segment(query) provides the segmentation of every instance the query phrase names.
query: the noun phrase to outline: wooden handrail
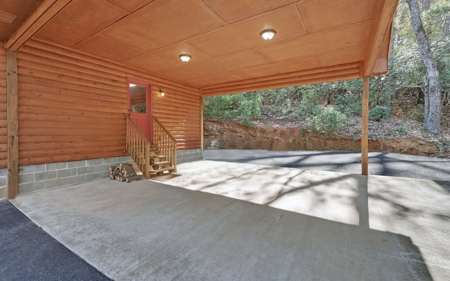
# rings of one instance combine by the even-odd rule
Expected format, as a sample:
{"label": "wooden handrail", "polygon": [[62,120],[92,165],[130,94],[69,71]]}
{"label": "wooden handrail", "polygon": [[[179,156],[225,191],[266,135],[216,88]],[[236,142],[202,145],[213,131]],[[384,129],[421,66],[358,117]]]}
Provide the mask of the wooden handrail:
{"label": "wooden handrail", "polygon": [[146,141],[150,143],[148,140],[140,130],[137,126],[131,119],[128,114],[124,114],[125,118],[126,116],[127,121],[131,121],[130,124],[134,129],[139,134],[141,138],[145,139]]}
{"label": "wooden handrail", "polygon": [[131,119],[128,114],[124,114],[126,121],[126,148],[128,152],[145,177],[148,179],[150,178],[150,156],[151,144],[148,140]]}
{"label": "wooden handrail", "polygon": [[[124,114],[126,121],[126,149],[146,178],[149,179],[151,175],[151,171],[158,174],[158,170],[153,169],[153,164],[157,164],[154,159],[160,158],[162,157],[156,157],[155,151],[156,149],[161,152],[157,154],[163,155],[167,159],[164,161],[169,161],[169,165],[172,169],[172,171],[176,172],[177,160],[177,144],[176,140],[157,118],[153,116],[153,124],[152,128],[153,144],[151,143],[132,120],[128,114]],[[151,147],[153,146],[155,147],[153,153]]]}
{"label": "wooden handrail", "polygon": [[177,144],[176,140],[170,133],[161,123],[154,115],[153,117],[153,124],[152,128],[153,130],[152,134],[153,140],[153,145],[156,145],[161,152],[161,154],[165,155],[167,160],[170,162],[170,165],[175,173],[177,169],[176,167],[177,165]]}
{"label": "wooden handrail", "polygon": [[161,128],[165,131],[169,138],[170,137],[175,143],[176,141],[176,140],[171,134],[162,124],[154,115],[153,118]]}

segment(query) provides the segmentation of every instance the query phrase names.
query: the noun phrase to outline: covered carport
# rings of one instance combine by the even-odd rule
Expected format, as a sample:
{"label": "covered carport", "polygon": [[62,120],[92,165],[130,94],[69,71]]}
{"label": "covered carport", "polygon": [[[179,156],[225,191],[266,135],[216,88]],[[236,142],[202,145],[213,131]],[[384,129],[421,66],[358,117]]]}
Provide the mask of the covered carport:
{"label": "covered carport", "polygon": [[181,175],[164,178],[127,184],[106,179],[75,186],[22,195],[13,200],[13,204],[59,241],[90,264],[114,280],[384,280],[446,280],[450,279],[448,230],[450,226],[449,189],[430,180],[355,175],[342,173],[223,162],[200,161],[178,165],[178,171]]}
{"label": "covered carport", "polygon": [[[19,165],[53,163],[68,160],[84,160],[94,156],[78,154],[49,156],[47,152],[27,159],[26,155],[37,155],[36,138],[19,138],[19,131],[39,137],[42,132],[29,130],[25,123],[34,121],[31,117],[22,117],[19,124],[19,111],[24,112],[26,87],[37,88],[34,79],[38,76],[41,92],[57,91],[69,84],[90,92],[89,87],[106,89],[118,93],[108,99],[122,104],[126,98],[120,93],[125,86],[125,78],[144,75],[150,84],[156,83],[152,93],[160,104],[155,111],[163,124],[170,124],[171,131],[179,134],[179,140],[188,148],[197,149],[202,147],[201,97],[289,86],[363,78],[362,103],[362,174],[367,176],[369,77],[387,72],[392,24],[398,0],[367,1],[351,0],[301,0],[244,1],[190,0],[185,1],[141,0],[132,1],[110,0],[33,0],[34,12],[30,12],[29,2],[21,1],[4,6],[2,25],[9,24],[2,34],[6,56],[2,55],[2,67],[9,73],[0,86],[6,85],[7,115],[4,146],[8,148],[3,159],[8,168],[7,198],[14,198],[19,192]],[[103,157],[119,156],[120,150],[118,145],[115,152],[98,154]],[[93,144],[85,143],[83,150],[92,151]],[[60,97],[51,95],[50,102],[61,102]],[[128,109],[122,105],[115,111],[126,113]],[[56,145],[70,146],[70,142],[65,140]],[[94,135],[98,130],[93,129],[94,140],[100,138]],[[81,129],[73,138],[85,131]],[[169,105],[178,102],[175,107]]]}
{"label": "covered carport", "polygon": [[[120,280],[450,280],[448,263],[450,246],[445,238],[449,228],[449,190],[431,181],[368,176],[368,101],[370,76],[387,72],[392,22],[398,0],[321,0],[226,1],[200,0],[171,1],[155,0],[118,1],[45,0],[7,41],[8,59],[8,100],[8,193],[14,197],[18,190],[18,135],[17,80],[14,88],[14,53],[31,38],[31,47],[45,45],[59,56],[77,50],[73,61],[78,62],[86,54],[145,71],[198,89],[198,98],[253,90],[363,78],[362,175],[356,175],[240,164],[201,162],[181,164],[178,171],[181,175],[160,183],[152,181],[142,181],[126,184],[104,179],[84,184],[21,195],[12,201],[15,206],[65,246],[109,277]],[[275,36],[270,40],[263,39],[268,32]],[[175,107],[164,110],[174,112],[181,109]],[[177,90],[170,93],[177,99]],[[162,95],[166,89],[156,89]]]}

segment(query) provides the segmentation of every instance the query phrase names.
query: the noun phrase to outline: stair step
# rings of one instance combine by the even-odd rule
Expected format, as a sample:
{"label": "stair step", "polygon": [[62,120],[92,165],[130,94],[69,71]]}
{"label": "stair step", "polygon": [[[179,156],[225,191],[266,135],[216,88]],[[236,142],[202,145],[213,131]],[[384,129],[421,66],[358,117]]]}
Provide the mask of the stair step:
{"label": "stair step", "polygon": [[158,158],[166,158],[166,156],[164,155],[154,155],[150,157],[151,159]]}
{"label": "stair step", "polygon": [[156,170],[151,170],[150,173],[153,174],[161,173],[166,171],[170,171],[169,172],[175,169],[173,168],[175,167],[165,167],[167,168],[163,168]]}
{"label": "stair step", "polygon": [[161,161],[159,162],[155,162],[149,165],[153,166],[162,165],[171,163],[168,161]]}

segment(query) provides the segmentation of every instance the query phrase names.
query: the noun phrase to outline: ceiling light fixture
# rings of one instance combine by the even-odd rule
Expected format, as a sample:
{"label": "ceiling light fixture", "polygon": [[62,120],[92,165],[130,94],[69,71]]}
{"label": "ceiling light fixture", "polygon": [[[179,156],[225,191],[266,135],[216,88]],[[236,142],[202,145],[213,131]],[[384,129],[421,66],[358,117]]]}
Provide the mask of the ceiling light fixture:
{"label": "ceiling light fixture", "polygon": [[163,90],[159,90],[161,96],[165,96],[165,94]]}
{"label": "ceiling light fixture", "polygon": [[182,61],[184,62],[188,62],[191,58],[191,56],[186,54],[183,54],[179,56]]}
{"label": "ceiling light fixture", "polygon": [[260,34],[263,38],[265,40],[270,40],[275,36],[276,32],[275,30],[271,29],[266,29],[268,30],[263,30]]}

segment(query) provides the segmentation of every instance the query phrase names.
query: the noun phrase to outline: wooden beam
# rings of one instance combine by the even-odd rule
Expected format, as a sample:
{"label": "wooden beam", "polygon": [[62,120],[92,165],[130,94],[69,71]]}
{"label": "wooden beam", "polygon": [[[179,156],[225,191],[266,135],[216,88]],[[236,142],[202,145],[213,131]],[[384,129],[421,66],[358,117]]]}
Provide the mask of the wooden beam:
{"label": "wooden beam", "polygon": [[17,70],[17,61],[16,52],[8,50],[7,53],[7,101],[7,139],[8,147],[7,151],[8,157],[8,167],[7,190],[7,199],[12,199],[16,197],[19,191],[18,180],[19,167],[18,166],[19,161],[18,146],[18,93]]}
{"label": "wooden beam", "polygon": [[368,49],[366,53],[364,75],[367,76],[371,75],[384,41],[390,38],[391,30],[391,24],[394,17],[395,13],[399,0],[377,0],[374,14],[374,18],[372,20],[371,35],[370,33],[369,45]]}
{"label": "wooden beam", "polygon": [[254,86],[256,87],[264,85],[277,83],[281,85],[284,83],[289,83],[303,81],[311,80],[326,77],[353,74],[358,73],[359,77],[359,68],[352,68],[354,69],[349,69],[332,71],[328,73],[321,73],[317,74],[305,75],[294,77],[282,78],[280,79],[268,80],[261,82],[256,82],[240,85],[232,85],[225,87],[210,89],[206,90],[202,90],[202,94],[203,93],[207,94],[211,92],[222,91],[226,91],[231,89],[242,88],[250,88]]}
{"label": "wooden beam", "polygon": [[233,83],[228,82],[210,85],[202,87],[201,90],[205,92],[210,90],[229,86],[242,85],[257,82],[266,82],[270,80],[282,79],[287,78],[302,76],[316,74],[325,73],[329,73],[334,71],[357,68],[361,66],[361,62],[354,62],[352,63],[335,65],[335,66],[322,67],[313,69],[298,71],[279,74],[255,78],[246,79],[237,81]]}
{"label": "wooden beam", "polygon": [[73,0],[44,0],[38,7],[25,21],[11,37],[5,44],[5,48],[14,51],[16,51],[24,44],[49,21],[65,7]]}
{"label": "wooden beam", "polygon": [[287,81],[283,81],[281,84],[279,81],[269,81],[266,83],[261,83],[257,85],[247,86],[242,86],[224,89],[217,89],[209,91],[202,91],[202,96],[209,96],[238,93],[249,91],[255,91],[259,90],[279,88],[292,86],[296,86],[329,82],[339,81],[360,78],[359,70],[355,70],[354,72],[348,74],[326,75],[313,79],[295,79]]}
{"label": "wooden beam", "polygon": [[368,123],[369,117],[368,119],[369,107],[369,89],[370,77],[366,75],[363,79],[363,83],[362,104],[362,124],[361,141],[361,145],[362,161],[361,159],[362,167],[362,175],[368,175]]}
{"label": "wooden beam", "polygon": [[200,111],[201,115],[200,124],[200,137],[201,143],[200,141],[201,147],[203,150],[204,148],[204,123],[203,106],[203,97],[200,97],[200,104],[201,102]]}

